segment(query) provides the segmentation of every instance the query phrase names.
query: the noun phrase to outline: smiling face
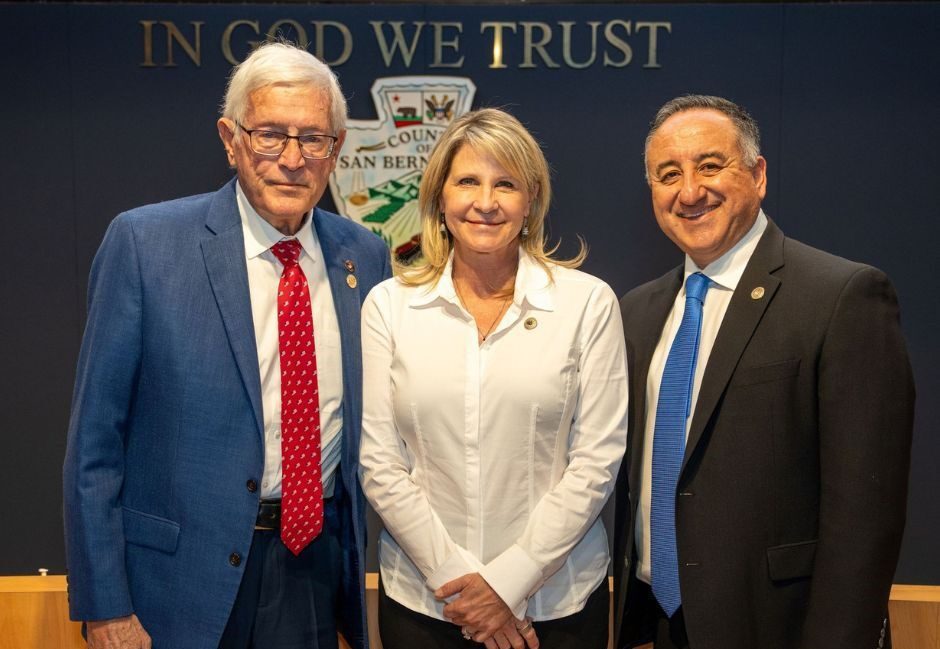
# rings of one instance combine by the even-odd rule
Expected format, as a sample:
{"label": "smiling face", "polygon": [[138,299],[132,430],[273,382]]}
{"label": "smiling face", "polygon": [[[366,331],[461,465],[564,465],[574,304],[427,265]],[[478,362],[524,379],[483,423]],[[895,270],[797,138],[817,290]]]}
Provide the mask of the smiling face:
{"label": "smiling face", "polygon": [[223,118],[218,121],[218,129],[231,165],[237,169],[240,185],[253,208],[274,227],[285,234],[293,234],[301,225],[305,216],[320,200],[326,188],[345,137],[345,131],[334,133],[330,121],[330,99],[328,93],[311,85],[291,86],[268,85],[257,89],[250,93],[244,121],[240,122],[246,129],[268,129],[293,135],[312,134],[337,135],[338,139],[330,158],[316,160],[304,159],[296,140],[290,140],[280,156],[263,156],[252,152],[247,133],[240,129],[236,132],[235,124],[231,119]]}
{"label": "smiling face", "polygon": [[720,112],[712,109],[693,109],[678,113],[667,119],[651,138],[647,152],[647,167],[655,216],[662,231],[702,269],[731,249],[749,230],[754,223],[766,192],[766,162],[760,155],[752,169],[746,165],[739,145],[737,129],[729,118]]}
{"label": "smiling face", "polygon": [[534,197],[528,190],[523,180],[515,176],[490,155],[478,151],[467,145],[462,145],[454,156],[442,191],[440,209],[444,214],[447,227],[453,239],[456,255],[494,255],[515,262],[521,229]]}

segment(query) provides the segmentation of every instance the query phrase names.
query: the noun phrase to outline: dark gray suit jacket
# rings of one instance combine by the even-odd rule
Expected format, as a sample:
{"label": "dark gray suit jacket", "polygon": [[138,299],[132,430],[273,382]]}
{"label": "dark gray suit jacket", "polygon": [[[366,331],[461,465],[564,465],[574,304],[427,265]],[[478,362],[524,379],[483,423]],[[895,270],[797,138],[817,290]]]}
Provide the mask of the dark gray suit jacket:
{"label": "dark gray suit jacket", "polygon": [[[887,277],[878,270],[821,252],[788,238],[771,222],[761,239],[735,291],[711,352],[694,412],[677,492],[676,518],[682,604],[692,649],[876,649],[886,621],[887,603],[904,526],[914,401],[912,374],[900,327],[896,294]],[[615,646],[630,646],[648,631],[649,603],[635,577],[634,518],[638,500],[645,426],[646,381],[652,355],[682,281],[682,266],[630,292],[622,300],[630,379],[630,439],[619,480],[615,524]]]}

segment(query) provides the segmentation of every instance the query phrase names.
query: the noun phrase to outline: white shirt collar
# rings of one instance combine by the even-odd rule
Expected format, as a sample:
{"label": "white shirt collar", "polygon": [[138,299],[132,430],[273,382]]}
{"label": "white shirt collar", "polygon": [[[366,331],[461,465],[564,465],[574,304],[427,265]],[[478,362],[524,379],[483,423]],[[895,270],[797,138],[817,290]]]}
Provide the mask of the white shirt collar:
{"label": "white shirt collar", "polygon": [[[521,309],[524,301],[534,308],[547,311],[554,311],[553,287],[552,280],[546,269],[519,247],[519,264],[515,279],[513,303]],[[420,288],[409,300],[409,306],[416,307],[430,305],[438,299],[454,304],[459,304],[459,298],[454,287],[452,275],[453,267],[453,249],[447,263],[437,283]]]}
{"label": "white shirt collar", "polygon": [[241,187],[240,182],[236,182],[236,197],[243,229],[246,259],[252,259],[264,253],[281,240],[295,238],[299,241],[304,251],[312,261],[317,262],[318,241],[315,228],[312,227],[313,209],[305,218],[301,227],[293,237],[283,235],[262,217],[258,213],[251,204]]}
{"label": "white shirt collar", "polygon": [[715,284],[723,288],[734,291],[756,247],[768,224],[767,217],[761,209],[755,222],[747,233],[728,251],[703,269],[699,269],[695,263],[687,254],[685,259],[684,280],[691,274],[698,272],[702,272]]}

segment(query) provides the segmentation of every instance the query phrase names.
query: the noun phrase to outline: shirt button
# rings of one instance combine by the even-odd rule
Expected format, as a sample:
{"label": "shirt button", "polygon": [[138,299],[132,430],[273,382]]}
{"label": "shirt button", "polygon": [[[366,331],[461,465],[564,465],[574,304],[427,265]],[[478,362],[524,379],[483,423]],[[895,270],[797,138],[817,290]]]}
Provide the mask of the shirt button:
{"label": "shirt button", "polygon": [[249,479],[246,484],[247,490],[251,493],[255,493],[257,490],[258,486],[256,481],[252,479]]}
{"label": "shirt button", "polygon": [[229,563],[234,567],[240,566],[242,559],[239,553],[232,553],[229,558]]}

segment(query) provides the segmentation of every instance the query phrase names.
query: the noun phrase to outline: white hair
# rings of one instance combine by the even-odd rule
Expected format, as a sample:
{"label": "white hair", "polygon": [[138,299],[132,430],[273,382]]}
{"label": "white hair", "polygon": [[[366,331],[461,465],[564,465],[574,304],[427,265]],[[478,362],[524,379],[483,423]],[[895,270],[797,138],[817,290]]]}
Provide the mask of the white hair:
{"label": "white hair", "polygon": [[260,88],[272,85],[289,86],[311,85],[327,92],[330,98],[330,120],[334,135],[346,128],[347,106],[336,76],[327,65],[308,52],[290,43],[270,42],[262,45],[256,49],[241,63],[234,68],[228,83],[222,108],[222,116],[239,123],[244,120],[251,93]]}

